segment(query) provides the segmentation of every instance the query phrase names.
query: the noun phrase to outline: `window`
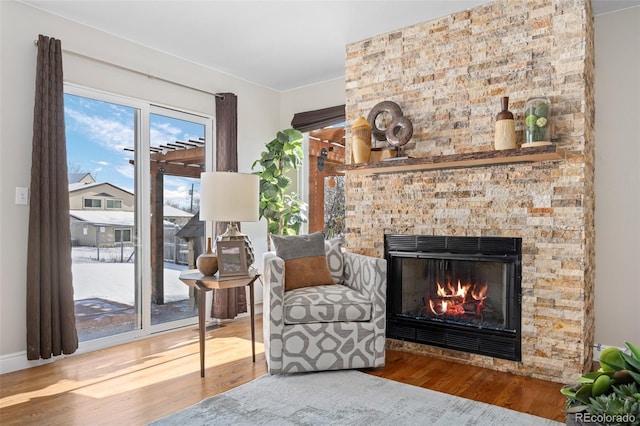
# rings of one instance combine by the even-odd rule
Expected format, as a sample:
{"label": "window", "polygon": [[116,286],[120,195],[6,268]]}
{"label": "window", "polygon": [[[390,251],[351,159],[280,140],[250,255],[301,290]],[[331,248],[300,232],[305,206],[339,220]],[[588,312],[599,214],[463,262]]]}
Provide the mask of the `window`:
{"label": "window", "polygon": [[122,200],[118,199],[106,199],[106,208],[109,209],[122,209]]}
{"label": "window", "polygon": [[131,242],[131,229],[115,229],[114,232],[115,242]]}
{"label": "window", "polygon": [[101,209],[102,207],[102,200],[98,198],[85,198],[84,201],[84,208],[91,209]]}

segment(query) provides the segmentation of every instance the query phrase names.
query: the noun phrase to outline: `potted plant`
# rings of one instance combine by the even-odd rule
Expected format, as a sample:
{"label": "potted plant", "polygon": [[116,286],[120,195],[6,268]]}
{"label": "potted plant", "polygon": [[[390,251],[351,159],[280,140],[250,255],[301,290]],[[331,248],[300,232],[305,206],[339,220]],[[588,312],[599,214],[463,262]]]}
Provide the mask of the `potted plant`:
{"label": "potted plant", "polygon": [[600,368],[596,371],[586,373],[579,378],[577,384],[563,387],[561,391],[567,398],[567,425],[591,424],[622,425],[636,425],[640,423],[640,347],[630,343],[624,342],[631,354],[626,353],[615,347],[609,347],[602,351],[599,357]]}
{"label": "potted plant", "polygon": [[271,235],[297,235],[300,230],[301,224],[307,221],[306,213],[306,203],[300,199],[296,193],[288,192],[291,180],[287,173],[302,166],[302,160],[303,156],[302,143],[303,138],[302,133],[294,129],[286,129],[276,133],[276,138],[266,144],[266,150],[261,153],[261,157],[253,163],[252,170],[259,166],[259,170],[253,172],[260,177],[260,199],[259,210],[260,218],[264,217],[267,221],[267,249],[271,251]]}

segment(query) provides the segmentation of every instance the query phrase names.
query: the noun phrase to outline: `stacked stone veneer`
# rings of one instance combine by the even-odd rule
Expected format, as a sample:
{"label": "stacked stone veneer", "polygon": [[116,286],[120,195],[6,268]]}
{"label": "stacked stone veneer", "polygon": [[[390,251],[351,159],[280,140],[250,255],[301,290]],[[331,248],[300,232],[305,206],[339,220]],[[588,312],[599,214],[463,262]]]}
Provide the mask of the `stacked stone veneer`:
{"label": "stacked stone veneer", "polygon": [[553,137],[558,147],[568,153],[563,161],[368,175],[347,174],[346,187],[347,243],[350,251],[382,257],[384,233],[519,237],[523,238],[522,362],[514,362],[411,343],[389,340],[388,347],[430,354],[475,365],[561,382],[571,382],[591,364],[594,327],[593,298],[594,268],[594,29],[590,0],[503,0],[348,45],[346,65],[347,124],[365,115],[379,102],[387,99],[398,103],[414,125],[414,135],[404,152],[415,157],[493,150],[493,131],[502,96],[510,96],[510,109],[515,115],[519,144],[522,140],[524,102],[531,96],[546,95],[552,100]]}

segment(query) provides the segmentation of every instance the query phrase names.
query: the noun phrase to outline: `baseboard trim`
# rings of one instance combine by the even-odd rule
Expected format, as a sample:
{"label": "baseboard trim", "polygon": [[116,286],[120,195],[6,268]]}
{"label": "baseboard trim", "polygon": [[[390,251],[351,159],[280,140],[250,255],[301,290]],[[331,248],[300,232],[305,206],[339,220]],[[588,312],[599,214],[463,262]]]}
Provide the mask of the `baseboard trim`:
{"label": "baseboard trim", "polygon": [[51,363],[60,358],[60,357],[51,358],[51,359],[28,360],[27,357],[26,351],[9,354],[0,357],[0,374],[4,374]]}

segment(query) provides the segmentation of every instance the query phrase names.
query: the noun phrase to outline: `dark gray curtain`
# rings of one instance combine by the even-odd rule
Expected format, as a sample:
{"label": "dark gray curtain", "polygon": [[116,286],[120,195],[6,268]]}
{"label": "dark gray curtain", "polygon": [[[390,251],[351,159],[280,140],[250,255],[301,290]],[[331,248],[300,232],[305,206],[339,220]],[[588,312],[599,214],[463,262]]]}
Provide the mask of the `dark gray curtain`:
{"label": "dark gray curtain", "polygon": [[294,114],[291,124],[293,128],[302,132],[307,132],[313,130],[320,129],[335,124],[346,121],[345,105],[340,105],[332,107],[310,111],[303,112]]}
{"label": "dark gray curtain", "polygon": [[[238,171],[237,140],[237,96],[232,93],[219,93],[216,99],[216,171]],[[211,317],[221,319],[233,319],[239,314],[247,311],[246,293],[244,288],[222,290],[213,290],[213,299]],[[216,222],[216,235],[222,234],[227,230],[228,222]]]}
{"label": "dark gray curtain", "polygon": [[33,130],[27,265],[27,358],[31,360],[76,352],[78,340],[75,322],[71,262],[71,243],[69,213],[69,201],[64,114],[62,58],[61,41],[40,35],[38,41],[35,100]]}

